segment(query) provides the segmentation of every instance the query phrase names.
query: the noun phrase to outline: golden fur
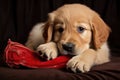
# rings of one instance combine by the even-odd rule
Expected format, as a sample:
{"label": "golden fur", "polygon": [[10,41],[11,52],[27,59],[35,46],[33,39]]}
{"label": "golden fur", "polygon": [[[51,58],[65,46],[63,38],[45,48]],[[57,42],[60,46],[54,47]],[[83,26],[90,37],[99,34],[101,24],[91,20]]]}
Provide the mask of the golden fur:
{"label": "golden fur", "polygon": [[[110,29],[99,16],[97,13],[86,6],[79,4],[67,4],[50,13],[49,12],[49,17],[47,21],[44,23],[40,23],[35,26],[30,33],[26,46],[34,50],[43,52],[42,53],[41,57],[42,56],[45,54],[48,58],[46,59],[53,59],[57,57],[58,56],[58,52],[59,50],[62,55],[68,55],[66,54],[75,55],[68,61],[67,66],[69,68],[74,72],[76,72],[76,70],[81,70],[79,71],[85,72],[89,71],[92,66],[95,65],[104,63],[109,61],[109,49],[107,44],[107,40],[109,35]],[[67,43],[71,43],[75,45],[74,48],[73,52],[66,51],[63,47],[64,46],[62,45]],[[79,28],[82,26],[83,29],[84,27],[84,30],[79,31]]]}

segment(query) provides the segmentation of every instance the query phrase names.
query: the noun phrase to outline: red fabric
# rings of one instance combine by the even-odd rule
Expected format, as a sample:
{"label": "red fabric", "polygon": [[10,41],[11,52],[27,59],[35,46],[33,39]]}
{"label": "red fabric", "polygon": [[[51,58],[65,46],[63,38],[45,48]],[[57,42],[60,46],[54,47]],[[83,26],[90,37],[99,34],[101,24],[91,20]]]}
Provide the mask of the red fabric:
{"label": "red fabric", "polygon": [[33,51],[29,49],[23,45],[19,43],[15,42],[13,42],[10,40],[9,39],[8,44],[5,49],[5,57],[6,63],[9,65],[7,66],[19,68],[20,65],[31,68],[56,68],[58,69],[63,68],[65,67],[67,62],[70,58],[71,57],[65,56],[60,56],[52,60],[46,61],[42,61],[38,55]]}

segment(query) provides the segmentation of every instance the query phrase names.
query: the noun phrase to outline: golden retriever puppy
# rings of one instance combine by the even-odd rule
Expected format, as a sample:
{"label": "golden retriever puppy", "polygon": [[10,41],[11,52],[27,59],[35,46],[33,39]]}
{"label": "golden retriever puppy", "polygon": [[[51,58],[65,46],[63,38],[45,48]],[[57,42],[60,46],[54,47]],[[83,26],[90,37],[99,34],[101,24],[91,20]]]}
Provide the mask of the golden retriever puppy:
{"label": "golden retriever puppy", "polygon": [[28,36],[28,41],[26,42],[26,46],[30,48],[39,52],[40,51],[42,52],[41,56],[42,56],[46,55],[47,59],[48,60],[56,58],[59,55],[57,54],[68,55],[73,55],[73,57],[69,60],[67,64],[67,68],[70,68],[73,72],[77,72],[77,70],[82,71],[80,72],[85,72],[89,71],[92,66],[104,63],[109,61],[109,49],[107,44],[107,40],[109,35],[110,29],[104,22],[97,13],[86,6],[81,4],[67,4],[48,14],[49,16],[48,20],[44,23],[40,23],[35,26],[30,33],[29,38]]}

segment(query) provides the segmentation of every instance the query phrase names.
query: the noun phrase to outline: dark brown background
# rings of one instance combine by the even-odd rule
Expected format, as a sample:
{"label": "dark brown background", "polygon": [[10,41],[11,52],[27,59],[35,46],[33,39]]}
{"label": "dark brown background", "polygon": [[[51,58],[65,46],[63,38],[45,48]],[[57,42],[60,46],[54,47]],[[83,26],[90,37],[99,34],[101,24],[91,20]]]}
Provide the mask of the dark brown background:
{"label": "dark brown background", "polygon": [[[117,79],[118,80],[115,75],[120,75],[120,68],[118,68],[120,61],[119,57],[120,55],[120,14],[120,4],[119,0],[0,0],[0,64],[2,67],[1,69],[0,67],[0,78],[2,77],[3,79],[20,80],[25,79],[25,80],[29,79],[30,80],[29,76],[40,80],[39,76],[40,77],[42,76],[41,80],[45,79],[48,80],[50,79],[51,80],[51,77],[53,78],[52,80],[56,80],[54,79],[61,80],[59,79],[64,80],[78,79],[78,78],[82,80],[85,75],[81,74],[80,75],[76,75],[71,73],[67,73],[63,71],[57,70],[53,70],[49,69],[49,70],[44,69],[36,70],[18,70],[6,68],[3,67],[3,62],[2,58],[3,51],[7,43],[7,41],[9,38],[14,41],[16,41],[23,44],[26,42],[29,32],[33,26],[34,25],[39,22],[42,22],[47,20],[47,14],[52,11],[65,4],[74,3],[80,3],[84,4],[88,6],[94,10],[99,13],[103,20],[109,25],[112,30],[108,42],[110,46],[111,50],[112,57],[115,56],[116,56],[119,58],[114,61],[108,64],[108,66],[104,66],[104,67],[108,67],[113,66],[110,70],[112,71],[113,69],[113,72],[109,72],[113,74],[110,74],[107,70],[106,74],[102,75],[103,76],[106,77],[105,79],[109,78],[108,79],[108,80],[113,79],[113,80]],[[98,77],[99,77],[102,76],[98,74],[102,74],[102,72],[100,73],[98,67],[98,72],[92,72],[91,74],[93,74],[91,79],[99,80]],[[49,75],[45,74],[41,74],[41,72],[48,73],[52,74],[49,76],[50,78],[45,77]],[[97,73],[98,76],[96,79],[96,73]],[[113,76],[112,79],[111,77],[110,79],[111,75]],[[22,77],[18,77],[21,75],[22,75]],[[91,77],[90,75],[87,77]],[[87,78],[83,79],[86,80]],[[24,74],[24,75],[22,74],[23,72]],[[89,74],[88,72],[87,76]],[[59,77],[56,76],[59,75]],[[67,76],[69,75],[70,77]],[[104,69],[103,72],[104,73]]]}

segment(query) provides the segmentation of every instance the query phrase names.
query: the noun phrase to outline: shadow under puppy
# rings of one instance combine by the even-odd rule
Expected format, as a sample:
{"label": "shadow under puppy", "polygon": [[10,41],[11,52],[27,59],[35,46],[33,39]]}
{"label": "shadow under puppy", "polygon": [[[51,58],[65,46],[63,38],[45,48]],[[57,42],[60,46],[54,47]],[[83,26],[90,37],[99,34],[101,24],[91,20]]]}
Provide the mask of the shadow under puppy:
{"label": "shadow under puppy", "polygon": [[34,26],[28,38],[28,41],[26,42],[26,46],[31,49],[36,50],[37,52],[41,51],[42,52],[41,56],[46,55],[48,60],[56,58],[59,55],[57,54],[68,55],[73,55],[73,57],[69,60],[67,64],[67,68],[70,68],[73,72],[77,72],[77,70],[82,71],[80,72],[85,72],[89,71],[92,66],[95,65],[101,64],[109,61],[109,49],[107,44],[107,40],[110,32],[110,29],[99,16],[97,13],[86,6],[81,4],[67,4],[48,14],[49,16],[48,20],[44,23],[40,23]]}

